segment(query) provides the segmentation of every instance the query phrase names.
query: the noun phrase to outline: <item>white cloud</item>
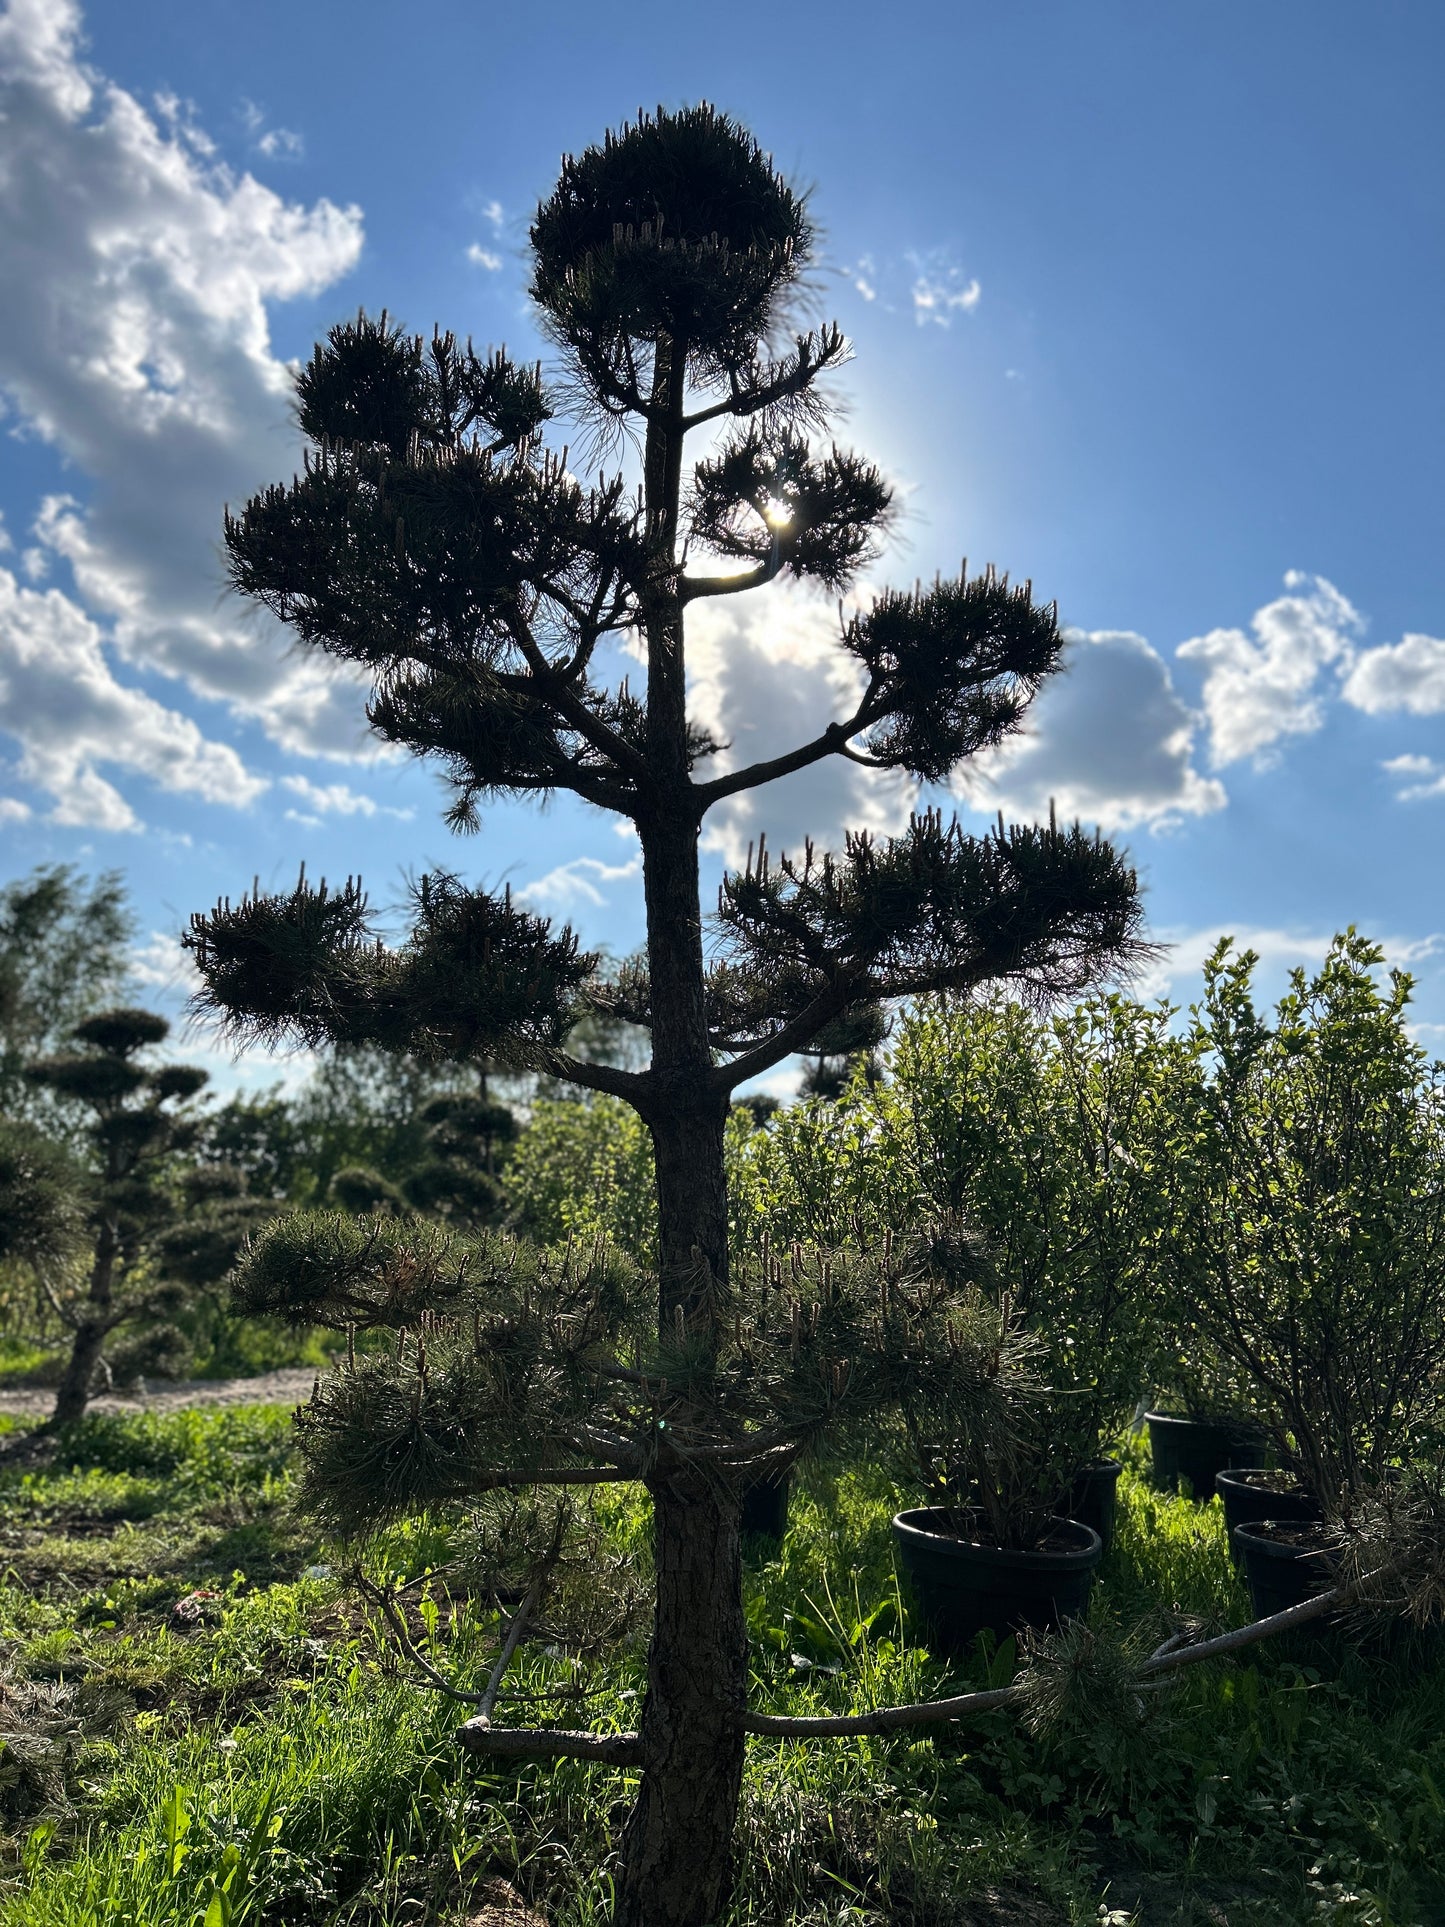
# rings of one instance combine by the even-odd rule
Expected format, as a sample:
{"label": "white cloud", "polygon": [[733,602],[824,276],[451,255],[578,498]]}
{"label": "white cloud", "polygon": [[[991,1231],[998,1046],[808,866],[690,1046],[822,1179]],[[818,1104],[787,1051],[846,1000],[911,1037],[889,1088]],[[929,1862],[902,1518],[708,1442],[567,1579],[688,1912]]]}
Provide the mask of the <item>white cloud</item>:
{"label": "white cloud", "polygon": [[1382,762],[1381,766],[1396,784],[1396,799],[1402,801],[1415,801],[1445,794],[1445,767],[1425,755],[1404,754]]}
{"label": "white cloud", "polygon": [[100,629],[72,599],[54,589],[41,593],[21,586],[11,571],[0,569],[0,722],[22,745],[18,775],[54,798],[52,821],[116,831],[139,826],[131,804],[99,773],[102,766],[135,772],[171,791],[195,794],[209,802],[245,806],[266,788],[230,747],[206,740],[195,722],[144,693],[116,682],[106,658]]}
{"label": "white cloud", "polygon": [[4,511],[0,509],[0,553],[12,551],[14,546],[13,542],[5,525]]}
{"label": "white cloud", "polygon": [[[693,605],[689,612],[689,704],[691,719],[730,746],[699,768],[699,779],[776,756],[819,735],[829,722],[847,716],[856,706],[860,689],[858,665],[837,646],[837,617],[797,591],[775,588]],[[884,836],[902,831],[919,792],[906,779],[865,769],[833,755],[810,768],[723,802],[704,819],[703,848],[721,853],[729,866],[739,866],[762,832],[775,852],[800,851],[809,836],[822,848],[840,848],[847,828],[866,828]]]}
{"label": "white cloud", "polygon": [[1260,958],[1260,977],[1282,987],[1286,971],[1297,966],[1316,967],[1324,960],[1332,940],[1330,933],[1289,931],[1275,927],[1252,927],[1221,924],[1195,930],[1164,929],[1150,934],[1165,950],[1131,988],[1142,998],[1166,997],[1191,1002],[1203,993],[1203,965],[1224,937],[1232,938],[1237,951],[1254,950]]}
{"label": "white cloud", "polygon": [[161,991],[188,999],[202,987],[202,981],[191,952],[183,948],[178,935],[173,932],[152,931],[144,943],[133,946],[130,959],[130,973],[148,991]]}
{"label": "white cloud", "polygon": [[867,302],[874,302],[878,296],[878,290],[875,264],[871,255],[862,255],[855,266],[843,270],[848,275],[856,292]]}
{"label": "white cloud", "polygon": [[257,151],[266,158],[273,159],[279,158],[298,159],[304,154],[304,138],[295,131],[283,128],[275,128],[267,131],[256,143]]}
{"label": "white cloud", "polygon": [[1072,632],[1065,672],[1047,682],[1029,711],[1024,734],[967,766],[961,774],[960,794],[1003,807],[1007,814],[1037,819],[1046,817],[1051,801],[1065,820],[1077,817],[1113,832],[1145,824],[1159,831],[1177,826],[1181,818],[1216,812],[1228,802],[1223,785],[1194,768],[1194,738],[1200,719],[1177,695],[1166,663],[1142,636],[1125,631]]}
{"label": "white cloud", "polygon": [[79,57],[80,11],[74,0],[14,0],[0,17],[0,106],[7,155],[0,182],[0,385],[25,429],[51,442],[90,486],[86,503],[54,497],[43,506],[36,532],[45,551],[68,562],[88,614],[111,625],[109,638],[126,661],[168,675],[258,721],[283,747],[342,757],[360,754],[366,736],[357,681],[291,649],[284,631],[265,617],[221,600],[220,510],[290,471],[299,452],[289,413],[291,371],[270,351],[268,304],[324,290],[356,264],[363,238],[359,211],[320,200],[305,207],[224,166],[178,102],[163,100],[153,113]]}
{"label": "white cloud", "polygon": [[266,159],[300,159],[304,153],[304,138],[292,130],[280,127],[267,128],[267,115],[264,109],[249,99],[242,99],[241,116],[247,132],[252,136],[254,150]]}
{"label": "white cloud", "polygon": [[483,247],[477,243],[472,243],[467,247],[466,256],[468,261],[490,272],[498,272],[503,266],[502,257],[494,251]]}
{"label": "white cloud", "polygon": [[317,822],[321,816],[332,815],[373,817],[379,814],[410,821],[414,813],[410,808],[397,808],[378,804],[372,797],[354,791],[344,784],[317,785],[299,774],[281,778],[281,786],[301,799],[311,814],[303,815],[294,810],[287,810],[286,817],[310,824]]}
{"label": "white cloud", "polygon": [[981,287],[977,278],[965,279],[962,271],[938,250],[924,255],[910,254],[908,258],[915,271],[910,293],[915,322],[920,326],[934,325],[948,329],[956,315],[972,313],[978,307],[981,297]]}
{"label": "white cloud", "polygon": [[1397,643],[1360,651],[1340,690],[1345,701],[1372,715],[1403,710],[1420,716],[1445,711],[1445,639],[1409,632]]}
{"label": "white cloud", "polygon": [[504,210],[499,200],[493,198],[485,203],[481,209],[482,216],[492,227],[495,231],[500,232],[504,222]]}
{"label": "white cloud", "polygon": [[1277,753],[1274,747],[1284,736],[1315,732],[1325,715],[1319,679],[1326,670],[1347,673],[1354,660],[1354,641],[1364,624],[1352,605],[1326,580],[1292,571],[1284,577],[1288,593],[1258,610],[1251,620],[1252,637],[1237,628],[1217,629],[1182,644],[1176,652],[1181,659],[1204,667],[1203,704],[1210,731],[1211,760],[1217,768],[1251,756],[1257,767],[1266,767]]}
{"label": "white cloud", "polygon": [[608,864],[595,858],[579,858],[557,867],[542,877],[524,885],[513,893],[516,898],[534,908],[561,909],[577,903],[599,908],[609,900],[603,887],[641,877],[642,861],[640,854],[621,864]]}
{"label": "white cloud", "polygon": [[16,798],[0,796],[0,824],[25,822],[31,818],[32,812],[29,806],[21,800]]}

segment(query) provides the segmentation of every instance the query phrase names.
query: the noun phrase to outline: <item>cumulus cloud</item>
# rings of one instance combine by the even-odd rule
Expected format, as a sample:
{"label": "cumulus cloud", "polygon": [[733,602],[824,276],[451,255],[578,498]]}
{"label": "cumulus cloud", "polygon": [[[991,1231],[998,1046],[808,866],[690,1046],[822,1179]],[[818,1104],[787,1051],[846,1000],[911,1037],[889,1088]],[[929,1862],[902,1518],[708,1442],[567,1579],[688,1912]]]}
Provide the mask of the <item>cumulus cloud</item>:
{"label": "cumulus cloud", "polygon": [[499,272],[503,265],[502,257],[496,251],[488,249],[474,242],[466,249],[466,257],[469,262],[490,272]]}
{"label": "cumulus cloud", "polygon": [[173,996],[188,999],[202,988],[202,979],[191,952],[184,948],[176,932],[151,931],[144,942],[131,947],[130,973],[147,991],[168,993]]}
{"label": "cumulus cloud", "polygon": [[608,900],[608,886],[641,878],[642,860],[639,854],[621,864],[610,864],[594,858],[575,859],[520,887],[513,895],[535,909],[560,910],[579,904],[602,908]]}
{"label": "cumulus cloud", "polygon": [[1445,639],[1409,632],[1399,643],[1361,650],[1341,687],[1344,700],[1372,716],[1398,710],[1418,715],[1435,714],[1445,710]]}
{"label": "cumulus cloud", "polygon": [[[1026,733],[962,771],[957,790],[960,801],[1028,819],[1046,816],[1052,800],[1061,814],[1116,830],[1143,825],[1162,830],[1226,806],[1224,786],[1195,768],[1194,743],[1200,720],[1174,689],[1167,665],[1143,638],[1125,631],[1071,635],[1068,671],[1048,683],[1030,711]],[[828,722],[849,715],[860,693],[857,666],[837,645],[837,618],[800,594],[761,593],[693,606],[689,630],[690,712],[694,721],[728,746],[706,769],[727,770],[769,759],[817,736]],[[840,848],[846,828],[865,828],[883,836],[900,833],[921,797],[916,784],[835,757],[723,803],[704,820],[704,845],[736,867],[762,832],[774,850],[798,850],[809,837],[821,848]]]}
{"label": "cumulus cloud", "polygon": [[137,828],[136,812],[101,772],[102,767],[139,773],[165,789],[197,795],[207,802],[246,805],[266,788],[230,747],[207,740],[195,722],[145,693],[118,683],[107,661],[99,628],[71,598],[54,589],[42,592],[22,587],[11,571],[0,569],[0,719],[21,745],[18,776],[53,797],[52,821],[119,831]]}
{"label": "cumulus cloud", "polygon": [[1415,801],[1445,794],[1445,767],[1427,756],[1418,754],[1404,754],[1384,761],[1382,767],[1396,785],[1396,799],[1402,801]]}
{"label": "cumulus cloud", "polygon": [[178,103],[162,99],[152,111],[83,61],[76,0],[12,0],[0,17],[0,105],[7,154],[0,184],[0,386],[24,428],[52,443],[89,485],[84,502],[56,496],[42,506],[36,532],[42,553],[69,563],[85,615],[108,624],[108,639],[126,662],[170,676],[260,722],[284,748],[344,757],[361,753],[366,734],[357,683],[293,652],[279,626],[220,599],[219,511],[285,473],[300,454],[289,412],[290,370],[270,350],[268,304],[324,290],[356,264],[363,238],[359,211],[323,200],[300,206],[224,164]]}
{"label": "cumulus cloud", "polygon": [[[776,756],[816,737],[829,722],[852,713],[861,692],[857,664],[837,647],[837,617],[800,593],[774,589],[694,605],[689,613],[690,714],[695,722],[729,747],[703,765],[702,775],[718,774]],[[810,836],[822,848],[840,848],[846,828],[866,828],[883,835],[901,832],[917,797],[916,787],[901,778],[861,768],[845,759],[830,756],[815,766],[719,804],[703,822],[703,845],[737,867],[761,832],[775,851],[798,850]]]}
{"label": "cumulus cloud", "polygon": [[1176,826],[1183,817],[1203,815],[1224,808],[1228,798],[1221,782],[1201,775],[1194,765],[1194,740],[1200,719],[1178,695],[1165,662],[1143,637],[1125,630],[1071,633],[1066,671],[1046,684],[1029,712],[1025,733],[974,763],[964,774],[962,793],[975,802],[986,800],[1019,817],[1042,818],[1053,802],[1064,819],[1077,817],[1111,831],[1145,825],[1158,831]]}
{"label": "cumulus cloud", "polygon": [[1362,618],[1345,597],[1327,580],[1292,571],[1284,577],[1287,594],[1259,609],[1251,619],[1251,635],[1238,628],[1220,628],[1181,644],[1176,653],[1181,660],[1203,666],[1202,704],[1209,725],[1211,761],[1218,768],[1251,756],[1257,767],[1268,767],[1282,737],[1318,731],[1324,719],[1324,698],[1331,690],[1320,682],[1326,671],[1347,672],[1354,660],[1354,641],[1363,628]]}
{"label": "cumulus cloud", "polygon": [[30,807],[18,798],[0,796],[0,825],[18,823],[28,821],[32,815]]}
{"label": "cumulus cloud", "polygon": [[290,819],[313,825],[326,815],[375,817],[382,814],[404,821],[413,818],[414,810],[378,804],[372,797],[355,791],[340,783],[319,785],[300,775],[292,775],[281,778],[281,787],[296,795],[305,806],[305,813],[289,808],[285,815]]}

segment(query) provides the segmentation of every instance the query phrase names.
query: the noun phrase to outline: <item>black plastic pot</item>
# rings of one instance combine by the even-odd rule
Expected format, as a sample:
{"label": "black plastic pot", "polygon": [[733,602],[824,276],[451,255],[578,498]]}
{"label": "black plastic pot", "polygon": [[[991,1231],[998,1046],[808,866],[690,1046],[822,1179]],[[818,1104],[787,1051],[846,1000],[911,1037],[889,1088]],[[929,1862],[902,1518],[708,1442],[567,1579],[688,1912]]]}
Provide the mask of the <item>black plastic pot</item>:
{"label": "black plastic pot", "polygon": [[1122,1469],[1121,1462],[1111,1458],[1101,1458],[1083,1469],[1076,1477],[1067,1500],[1066,1511],[1069,1518],[1091,1527],[1100,1536],[1104,1555],[1108,1554],[1113,1542],[1117,1497],[1117,1484]]}
{"label": "black plastic pot", "polygon": [[1338,1580],[1338,1557],[1319,1544],[1319,1527],[1308,1522],[1246,1521],[1235,1528],[1234,1538],[1240,1552],[1255,1617],[1263,1618],[1297,1605],[1332,1587]]}
{"label": "black plastic pot", "polygon": [[742,1497],[740,1526],[742,1534],[777,1541],[784,1537],[787,1524],[791,1479],[791,1468],[773,1477],[761,1479],[747,1488]]}
{"label": "black plastic pot", "polygon": [[1258,1433],[1226,1421],[1206,1421],[1153,1411],[1146,1415],[1149,1428],[1154,1483],[1173,1490],[1186,1480],[1195,1499],[1208,1499],[1214,1492],[1217,1473],[1234,1466],[1255,1466],[1259,1463],[1261,1441]]}
{"label": "black plastic pot", "polygon": [[1047,1544],[1033,1551],[1013,1551],[962,1538],[949,1526],[950,1515],[944,1508],[917,1508],[898,1513],[892,1524],[902,1564],[934,1649],[953,1654],[967,1653],[979,1633],[988,1629],[999,1639],[1024,1628],[1052,1630],[1064,1619],[1084,1614],[1103,1547],[1097,1531],[1074,1520],[1053,1520]]}
{"label": "black plastic pot", "polygon": [[1286,1482],[1286,1476],[1275,1470],[1260,1468],[1233,1468],[1217,1473],[1215,1483],[1222,1500],[1231,1558],[1238,1564],[1243,1555],[1233,1533],[1239,1525],[1267,1520],[1304,1523],[1318,1523],[1322,1515],[1316,1499],[1296,1482]]}

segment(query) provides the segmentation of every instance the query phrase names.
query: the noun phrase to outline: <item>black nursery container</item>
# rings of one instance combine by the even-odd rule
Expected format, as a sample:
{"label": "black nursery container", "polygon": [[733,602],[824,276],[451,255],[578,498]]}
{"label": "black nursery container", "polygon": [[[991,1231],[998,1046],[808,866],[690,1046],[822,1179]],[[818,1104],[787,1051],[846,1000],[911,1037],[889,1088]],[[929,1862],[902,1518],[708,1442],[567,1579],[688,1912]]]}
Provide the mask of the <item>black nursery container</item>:
{"label": "black nursery container", "polygon": [[786,1535],[792,1470],[788,1468],[773,1477],[761,1479],[747,1488],[742,1497],[740,1527],[743,1535],[778,1542]]}
{"label": "black nursery container", "polygon": [[1299,1523],[1318,1523],[1322,1515],[1317,1501],[1296,1482],[1288,1482],[1278,1471],[1262,1468],[1233,1468],[1217,1473],[1215,1483],[1222,1501],[1231,1558],[1238,1564],[1243,1555],[1234,1532],[1239,1525],[1268,1520]]}
{"label": "black nursery container", "polygon": [[892,1524],[902,1564],[934,1649],[951,1654],[967,1653],[980,1631],[991,1631],[998,1640],[1025,1628],[1054,1631],[1064,1619],[1084,1615],[1102,1552],[1101,1536],[1090,1526],[1071,1520],[1053,1520],[1047,1545],[1033,1551],[1015,1551],[964,1539],[948,1528],[950,1516],[943,1508],[917,1508],[898,1513]]}
{"label": "black nursery container", "polygon": [[1186,1479],[1195,1499],[1208,1499],[1214,1492],[1217,1473],[1234,1466],[1258,1465],[1262,1440],[1243,1426],[1221,1421],[1206,1421],[1153,1411],[1146,1415],[1149,1428],[1153,1478],[1156,1485],[1175,1490]]}
{"label": "black nursery container", "polygon": [[1318,1526],[1308,1523],[1264,1520],[1240,1523],[1233,1536],[1242,1556],[1244,1572],[1256,1618],[1267,1617],[1301,1604],[1336,1585],[1339,1575],[1337,1557],[1319,1545]]}
{"label": "black nursery container", "polygon": [[1106,1457],[1095,1461],[1077,1475],[1067,1500],[1066,1509],[1068,1518],[1091,1527],[1100,1537],[1104,1556],[1110,1551],[1113,1541],[1117,1503],[1117,1485],[1123,1467],[1118,1460]]}

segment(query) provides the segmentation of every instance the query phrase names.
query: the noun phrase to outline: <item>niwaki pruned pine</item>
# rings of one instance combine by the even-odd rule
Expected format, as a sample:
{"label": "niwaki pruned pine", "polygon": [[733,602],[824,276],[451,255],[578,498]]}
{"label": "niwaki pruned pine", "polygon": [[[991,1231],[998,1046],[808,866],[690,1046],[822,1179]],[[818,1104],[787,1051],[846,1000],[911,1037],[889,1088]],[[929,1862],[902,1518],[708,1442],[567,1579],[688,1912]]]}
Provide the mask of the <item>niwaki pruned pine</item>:
{"label": "niwaki pruned pine", "polygon": [[[848,355],[840,331],[793,324],[815,237],[806,205],[743,128],[703,106],[642,117],[565,164],[532,226],[533,301],[560,363],[554,380],[439,332],[427,341],[366,315],[333,330],[298,380],[306,469],[226,521],[231,579],[315,646],[370,673],[373,729],[445,770],[455,827],[478,830],[489,798],[567,791],[632,821],[643,849],[646,958],[609,981],[572,935],[448,874],[418,883],[412,935],[396,949],[379,943],[359,885],[242,899],[195,919],[191,942],[209,1003],[241,1038],[331,1040],[543,1072],[627,1101],[648,1125],[657,1156],[657,1267],[646,1277],[606,1250],[544,1257],[487,1232],[464,1236],[401,1220],[287,1219],[256,1243],[241,1276],[243,1302],[310,1322],[392,1328],[396,1342],[322,1381],[301,1425],[312,1496],[330,1517],[353,1524],[502,1486],[642,1479],[653,1499],[657,1585],[646,1700],[635,1736],[463,1729],[481,1751],[575,1755],[641,1767],[640,1789],[621,1841],[616,1920],[629,1927],[702,1927],[724,1908],[745,1738],[747,1655],[738,1558],[740,1494],[832,1427],[861,1424],[907,1399],[943,1424],[1006,1423],[1015,1348],[984,1311],[966,1241],[920,1238],[833,1260],[771,1250],[730,1263],[723,1130],[736,1087],[891,998],[1005,980],[1039,1000],[1076,992],[1139,952],[1135,874],[1108,843],[1055,823],[975,835],[926,813],[893,841],[851,835],[841,853],[757,854],[724,885],[706,958],[697,850],[710,808],[833,756],[935,782],[1015,729],[1063,650],[1055,611],[992,572],[879,598],[839,627],[838,646],[857,666],[857,702],[785,756],[732,768],[687,712],[688,607],[792,576],[838,593],[875,559],[890,527],[891,493],[876,468],[825,440],[828,377]],[[581,1060],[564,1047],[577,1020],[601,1009],[647,1028],[652,1058],[636,1071]],[[574,477],[557,418],[604,452],[621,429],[641,446],[641,483]],[[608,680],[618,637],[644,658],[645,672]]]}

